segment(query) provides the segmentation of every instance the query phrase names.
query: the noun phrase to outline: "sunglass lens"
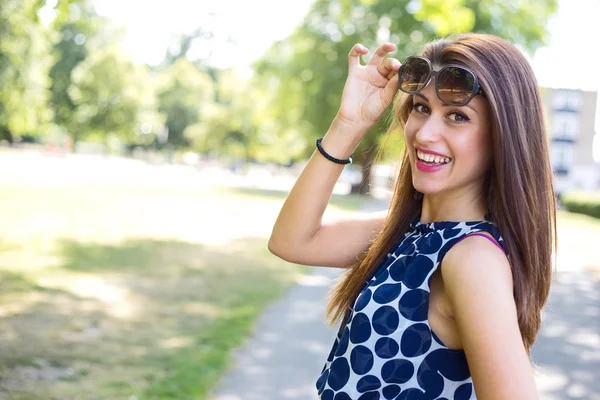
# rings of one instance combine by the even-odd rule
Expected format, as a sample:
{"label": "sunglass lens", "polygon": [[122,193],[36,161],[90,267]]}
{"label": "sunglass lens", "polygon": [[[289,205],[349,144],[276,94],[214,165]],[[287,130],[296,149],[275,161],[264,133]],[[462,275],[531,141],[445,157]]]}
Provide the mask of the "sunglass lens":
{"label": "sunglass lens", "polygon": [[469,71],[463,68],[457,67],[446,67],[438,75],[438,94],[442,100],[450,104],[463,105],[471,98],[475,87],[475,76]]}
{"label": "sunglass lens", "polygon": [[400,89],[409,93],[415,93],[421,90],[427,82],[426,81],[429,76],[430,70],[429,64],[425,60],[418,58],[411,58],[403,64],[399,72],[399,79]]}

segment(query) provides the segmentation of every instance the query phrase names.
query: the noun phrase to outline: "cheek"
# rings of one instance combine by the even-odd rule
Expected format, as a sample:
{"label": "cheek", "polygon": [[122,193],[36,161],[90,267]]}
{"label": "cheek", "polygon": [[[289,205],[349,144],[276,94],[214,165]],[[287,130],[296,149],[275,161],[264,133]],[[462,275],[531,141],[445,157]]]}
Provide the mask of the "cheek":
{"label": "cheek", "polygon": [[486,132],[478,136],[476,140],[466,141],[462,147],[462,151],[463,155],[470,155],[469,160],[470,167],[476,167],[478,171],[486,170],[490,167],[492,155],[491,143]]}
{"label": "cheek", "polygon": [[418,129],[418,125],[416,122],[413,118],[409,117],[406,124],[404,128],[404,136],[405,142],[407,146],[412,146],[413,141],[414,143],[414,138]]}

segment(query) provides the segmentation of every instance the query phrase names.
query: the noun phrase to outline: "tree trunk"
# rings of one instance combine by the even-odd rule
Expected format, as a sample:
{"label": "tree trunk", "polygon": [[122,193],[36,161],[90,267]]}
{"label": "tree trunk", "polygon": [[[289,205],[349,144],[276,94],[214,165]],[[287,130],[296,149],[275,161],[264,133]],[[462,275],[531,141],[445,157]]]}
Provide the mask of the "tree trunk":
{"label": "tree trunk", "polygon": [[4,140],[8,141],[9,145],[11,145],[14,143],[14,139],[12,134],[10,130],[4,126],[0,126],[0,140]]}
{"label": "tree trunk", "polygon": [[375,157],[377,150],[376,143],[367,143],[364,149],[359,153],[357,158],[362,167],[362,180],[360,184],[356,185],[352,185],[351,190],[351,194],[358,194],[365,195],[370,193],[371,175],[371,167]]}

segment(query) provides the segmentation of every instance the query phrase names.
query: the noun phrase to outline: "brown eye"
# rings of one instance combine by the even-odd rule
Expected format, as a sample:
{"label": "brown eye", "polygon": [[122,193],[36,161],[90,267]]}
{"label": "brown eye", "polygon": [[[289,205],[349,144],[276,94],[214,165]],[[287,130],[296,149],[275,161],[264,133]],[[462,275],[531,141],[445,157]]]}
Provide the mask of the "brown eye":
{"label": "brown eye", "polygon": [[469,121],[469,118],[465,115],[461,113],[455,112],[450,114],[449,119],[455,122],[464,122]]}
{"label": "brown eye", "polygon": [[413,105],[413,110],[414,110],[420,113],[427,113],[428,110],[426,106],[420,103],[418,103]]}

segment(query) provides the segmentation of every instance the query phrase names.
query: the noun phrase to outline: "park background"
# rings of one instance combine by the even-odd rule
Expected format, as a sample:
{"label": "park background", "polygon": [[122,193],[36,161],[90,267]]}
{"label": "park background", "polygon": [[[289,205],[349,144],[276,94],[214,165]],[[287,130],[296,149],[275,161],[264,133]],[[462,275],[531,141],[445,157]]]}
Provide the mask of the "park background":
{"label": "park background", "polygon": [[[267,239],[284,199],[336,112],[347,71],[346,54],[356,41],[373,50],[383,41],[398,43],[394,56],[402,60],[432,38],[465,31],[494,33],[516,43],[531,61],[548,104],[548,116],[556,115],[554,95],[566,101],[560,112],[575,113],[579,103],[594,111],[582,116],[565,138],[549,117],[549,144],[563,146],[556,174],[562,185],[556,279],[534,356],[539,369],[536,376],[542,399],[600,399],[600,256],[594,250],[600,242],[600,125],[598,27],[600,0],[479,0],[402,0],[194,1],[146,2],[138,0],[0,0],[0,399],[30,400],[47,399],[314,399],[314,383],[335,335],[323,322],[326,292],[338,276],[335,271],[291,264],[274,257],[267,249]],[[385,209],[402,145],[398,137],[384,138],[385,124],[376,125],[367,135],[339,179],[326,218]],[[584,175],[575,175],[578,161],[588,160]]]}

